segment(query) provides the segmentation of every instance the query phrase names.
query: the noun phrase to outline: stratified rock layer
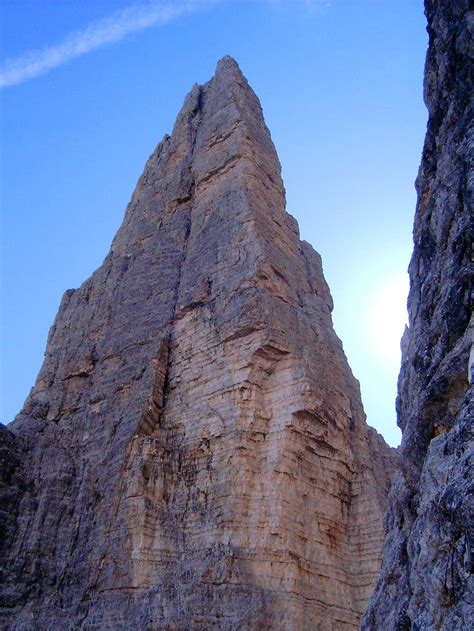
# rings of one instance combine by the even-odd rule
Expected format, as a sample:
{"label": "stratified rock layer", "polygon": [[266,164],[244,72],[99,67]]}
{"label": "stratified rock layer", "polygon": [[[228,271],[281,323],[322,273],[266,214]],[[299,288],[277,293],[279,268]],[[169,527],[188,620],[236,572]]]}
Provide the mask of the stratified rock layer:
{"label": "stratified rock layer", "polygon": [[10,629],[230,629],[333,630],[356,629],[379,568],[383,535],[382,520],[394,457],[381,438],[365,424],[358,385],[352,375],[331,322],[332,303],[318,253],[299,239],[296,221],[287,213],[279,163],[256,97],[233,60],[224,57],[210,83],[192,88],[170,137],[165,137],[149,160],[110,251],[101,268],[77,290],[67,291],[49,336],[44,365],[20,415],[11,426],[23,454],[24,471],[30,471],[33,488],[24,492],[18,512],[17,531],[9,554],[8,599],[2,613]]}
{"label": "stratified rock layer", "polygon": [[381,576],[362,625],[366,630],[469,630],[474,622],[474,580],[472,575],[474,542],[474,410],[472,376],[467,366],[473,339],[472,304],[472,272],[474,156],[473,92],[474,36],[474,15],[467,0],[428,1],[425,5],[430,38],[425,77],[425,98],[429,111],[427,135],[417,184],[418,202],[414,227],[414,251],[410,266],[411,288],[409,298],[410,326],[403,339],[403,361],[399,382],[398,417],[403,436],[400,458],[401,472],[392,489],[388,519],[388,533]]}

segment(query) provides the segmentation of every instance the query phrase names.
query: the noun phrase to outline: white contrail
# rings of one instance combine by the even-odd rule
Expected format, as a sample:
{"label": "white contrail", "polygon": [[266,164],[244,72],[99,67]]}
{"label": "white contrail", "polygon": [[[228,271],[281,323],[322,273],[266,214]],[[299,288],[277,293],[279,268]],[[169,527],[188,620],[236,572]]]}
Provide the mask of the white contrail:
{"label": "white contrail", "polygon": [[153,26],[166,23],[180,16],[212,3],[206,0],[166,1],[153,1],[146,4],[134,5],[113,14],[107,18],[92,23],[83,30],[71,34],[61,42],[53,46],[31,52],[13,59],[6,60],[0,68],[0,88],[19,84],[45,73],[51,69],[92,51],[121,40],[129,34],[149,28]]}

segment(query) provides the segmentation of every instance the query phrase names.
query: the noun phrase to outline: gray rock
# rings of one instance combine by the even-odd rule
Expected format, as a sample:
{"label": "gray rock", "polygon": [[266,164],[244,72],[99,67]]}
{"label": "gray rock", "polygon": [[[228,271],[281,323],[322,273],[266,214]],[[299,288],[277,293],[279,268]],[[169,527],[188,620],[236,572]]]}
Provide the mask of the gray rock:
{"label": "gray rock", "polygon": [[472,299],[473,186],[474,180],[473,66],[474,14],[469,0],[446,0],[439,2],[427,0],[425,4],[430,39],[425,74],[425,98],[429,112],[427,134],[417,183],[418,201],[414,225],[414,251],[410,265],[409,328],[404,335],[402,368],[399,379],[398,422],[403,431],[399,472],[391,492],[387,524],[388,529],[381,575],[362,624],[362,630],[471,630],[474,617],[473,551],[474,547],[474,491],[473,394],[468,373],[469,355],[473,340]]}

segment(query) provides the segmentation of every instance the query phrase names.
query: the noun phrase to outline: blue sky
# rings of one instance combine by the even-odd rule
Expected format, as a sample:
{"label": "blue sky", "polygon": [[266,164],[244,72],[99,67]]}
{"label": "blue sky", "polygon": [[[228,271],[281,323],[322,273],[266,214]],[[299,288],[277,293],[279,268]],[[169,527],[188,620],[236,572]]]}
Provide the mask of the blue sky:
{"label": "blue sky", "polygon": [[209,80],[218,59],[227,54],[234,56],[258,95],[282,164],[289,211],[298,219],[302,236],[322,254],[324,268],[335,302],[334,321],[355,376],[359,379],[368,420],[393,446],[399,443],[394,407],[399,366],[398,341],[403,329],[407,267],[412,247],[412,223],[416,199],[414,186],[427,121],[421,90],[427,39],[421,0],[226,0],[161,3],[48,0],[4,0],[2,4],[1,90],[2,328],[1,420],[6,423],[19,411],[42,363],[46,337],[65,289],[79,286],[103,261],[147,157],[165,133],[170,132],[185,95],[194,83]]}

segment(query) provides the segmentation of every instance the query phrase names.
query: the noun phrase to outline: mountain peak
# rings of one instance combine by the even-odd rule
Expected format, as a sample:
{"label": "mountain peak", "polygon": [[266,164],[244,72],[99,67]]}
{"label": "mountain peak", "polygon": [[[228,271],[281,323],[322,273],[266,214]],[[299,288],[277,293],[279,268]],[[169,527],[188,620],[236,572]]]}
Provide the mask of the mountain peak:
{"label": "mountain peak", "polygon": [[[12,518],[3,529],[9,536],[5,586],[16,629],[30,628],[32,616],[38,628],[161,628],[284,629],[344,626],[355,631],[377,569],[383,535],[382,517],[390,470],[390,453],[384,445],[376,447],[382,458],[374,458],[358,390],[331,324],[331,300],[318,254],[299,238],[297,223],[286,211],[279,162],[257,98],[232,57],[223,58],[210,81],[191,90],[173,128],[148,161],[111,250],[101,267],[78,289],[66,293],[48,340],[45,362],[36,383],[9,433],[0,432],[10,462],[27,476],[16,476],[8,497],[12,498]],[[18,511],[18,529],[11,527]]]}
{"label": "mountain peak", "polygon": [[220,59],[217,63],[216,70],[215,74],[225,73],[229,73],[238,74],[242,75],[242,73],[238,63],[231,55],[226,55]]}

